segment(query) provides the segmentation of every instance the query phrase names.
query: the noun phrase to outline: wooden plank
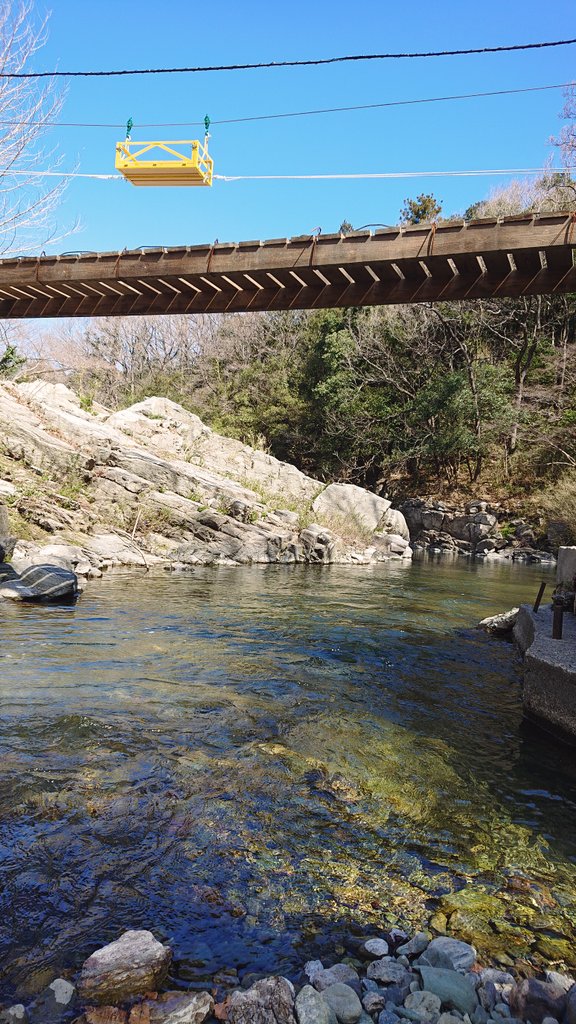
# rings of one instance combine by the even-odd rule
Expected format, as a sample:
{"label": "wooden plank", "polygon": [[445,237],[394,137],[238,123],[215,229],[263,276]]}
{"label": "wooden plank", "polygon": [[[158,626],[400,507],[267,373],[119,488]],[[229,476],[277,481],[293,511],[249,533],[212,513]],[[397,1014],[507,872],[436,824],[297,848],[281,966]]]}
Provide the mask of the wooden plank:
{"label": "wooden plank", "polygon": [[391,263],[406,259],[447,258],[478,254],[490,259],[490,253],[534,249],[574,248],[576,241],[569,247],[566,243],[567,219],[564,215],[544,218],[511,218],[499,223],[438,226],[433,237],[433,252],[428,256],[426,240],[431,238],[429,228],[396,229],[361,238],[336,236],[324,237],[313,243],[309,237],[274,243],[245,243],[118,253],[104,253],[93,256],[46,257],[39,260],[0,260],[0,286],[87,281],[170,275],[176,277],[185,275],[294,269],[309,265],[310,257],[316,267],[365,263]]}

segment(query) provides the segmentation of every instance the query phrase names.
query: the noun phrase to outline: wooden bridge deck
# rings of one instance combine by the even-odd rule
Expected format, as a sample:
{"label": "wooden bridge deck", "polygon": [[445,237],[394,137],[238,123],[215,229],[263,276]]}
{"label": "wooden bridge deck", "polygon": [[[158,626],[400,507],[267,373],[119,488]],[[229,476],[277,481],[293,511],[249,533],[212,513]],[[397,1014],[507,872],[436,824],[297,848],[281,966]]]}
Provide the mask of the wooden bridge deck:
{"label": "wooden bridge deck", "polygon": [[301,309],[460,300],[576,291],[576,269],[574,259],[576,244],[576,214],[513,216],[500,221],[486,220],[385,229],[374,234],[358,232],[348,236],[333,235],[172,248],[142,249],[122,252],[82,253],[0,260],[0,319]]}

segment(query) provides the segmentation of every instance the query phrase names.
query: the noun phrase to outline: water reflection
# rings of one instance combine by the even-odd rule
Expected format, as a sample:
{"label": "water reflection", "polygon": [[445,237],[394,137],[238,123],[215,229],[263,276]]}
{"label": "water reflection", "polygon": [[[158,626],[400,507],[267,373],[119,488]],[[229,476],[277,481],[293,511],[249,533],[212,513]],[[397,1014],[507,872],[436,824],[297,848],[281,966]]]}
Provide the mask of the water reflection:
{"label": "water reflection", "polygon": [[543,571],[510,566],[479,567],[459,563],[365,568],[285,567],[198,570],[192,577],[117,576],[92,585],[76,608],[3,607],[0,809],[0,946],[6,988],[26,993],[128,927],[148,927],[176,948],[176,978],[195,984],[220,967],[289,971],[308,953],[318,954],[355,921],[422,923],[434,912],[462,937],[473,936],[486,958],[506,954],[568,961],[576,923],[574,777],[562,751],[521,725],[517,655],[512,645],[491,640],[470,627],[482,616],[532,597]]}

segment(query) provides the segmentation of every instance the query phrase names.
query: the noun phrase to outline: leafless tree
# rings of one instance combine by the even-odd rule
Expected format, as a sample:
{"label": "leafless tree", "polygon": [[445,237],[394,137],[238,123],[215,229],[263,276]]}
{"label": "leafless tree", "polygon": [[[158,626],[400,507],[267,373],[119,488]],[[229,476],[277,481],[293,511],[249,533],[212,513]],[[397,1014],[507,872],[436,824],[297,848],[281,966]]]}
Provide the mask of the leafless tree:
{"label": "leafless tree", "polygon": [[565,104],[561,115],[568,123],[564,125],[558,137],[552,141],[560,147],[562,154],[565,167],[576,167],[576,83],[572,83],[567,89],[565,93]]}
{"label": "leafless tree", "polygon": [[[58,119],[64,95],[57,90],[55,80],[19,79],[4,76],[0,81],[0,252],[4,255],[21,254],[28,251],[38,252],[56,235],[55,216],[65,185],[65,179],[38,173],[48,171],[58,174],[58,159],[54,150],[46,147],[44,143],[50,124]],[[15,75],[31,70],[31,62],[46,40],[46,21],[36,20],[32,0],[23,0],[13,5],[8,0],[0,0],[0,71],[5,75]]]}

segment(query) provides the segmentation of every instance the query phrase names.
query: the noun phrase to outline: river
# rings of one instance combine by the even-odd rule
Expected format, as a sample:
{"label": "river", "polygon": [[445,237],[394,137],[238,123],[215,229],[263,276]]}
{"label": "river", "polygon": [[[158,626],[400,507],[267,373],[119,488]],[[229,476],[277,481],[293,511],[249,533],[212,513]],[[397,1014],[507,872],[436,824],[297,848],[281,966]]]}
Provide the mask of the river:
{"label": "river", "polygon": [[3,994],[28,996],[127,928],[147,927],[173,947],[176,983],[199,985],[220,968],[291,973],[307,957],[331,954],[357,925],[423,925],[430,919],[475,942],[484,960],[571,960],[576,922],[576,775],[571,754],[521,722],[520,662],[513,644],[488,637],[473,627],[481,617],[533,598],[545,569],[503,564],[477,565],[459,562],[377,564],[372,567],[306,567],[200,568],[190,575],[115,575],[90,583],[76,607],[2,606],[0,761],[0,954]]}

